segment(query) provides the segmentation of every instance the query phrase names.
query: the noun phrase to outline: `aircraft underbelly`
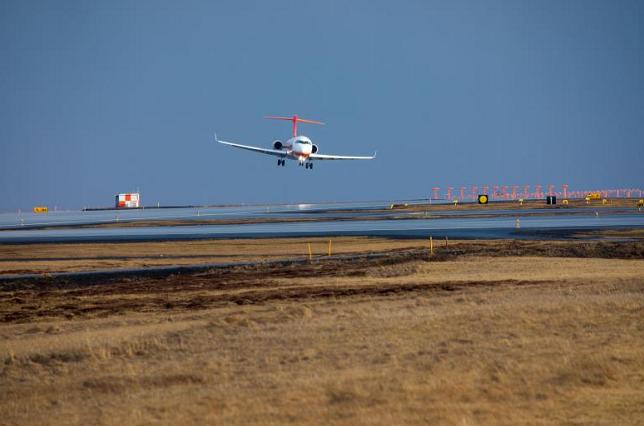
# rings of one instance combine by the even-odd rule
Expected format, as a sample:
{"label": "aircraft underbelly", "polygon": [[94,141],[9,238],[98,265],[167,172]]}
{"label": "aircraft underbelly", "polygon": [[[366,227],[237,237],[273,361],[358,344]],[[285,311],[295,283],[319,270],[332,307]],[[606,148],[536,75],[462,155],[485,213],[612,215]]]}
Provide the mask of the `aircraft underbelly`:
{"label": "aircraft underbelly", "polygon": [[302,152],[294,151],[290,151],[289,154],[293,159],[300,160],[307,160],[310,154]]}

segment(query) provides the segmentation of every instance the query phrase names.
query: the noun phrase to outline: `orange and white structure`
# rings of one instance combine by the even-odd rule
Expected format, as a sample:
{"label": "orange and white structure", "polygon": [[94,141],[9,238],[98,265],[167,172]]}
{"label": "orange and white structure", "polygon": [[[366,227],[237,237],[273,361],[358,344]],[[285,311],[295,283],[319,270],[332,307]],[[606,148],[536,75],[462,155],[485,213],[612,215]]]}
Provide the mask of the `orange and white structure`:
{"label": "orange and white structure", "polygon": [[120,193],[115,196],[115,208],[140,208],[140,193]]}

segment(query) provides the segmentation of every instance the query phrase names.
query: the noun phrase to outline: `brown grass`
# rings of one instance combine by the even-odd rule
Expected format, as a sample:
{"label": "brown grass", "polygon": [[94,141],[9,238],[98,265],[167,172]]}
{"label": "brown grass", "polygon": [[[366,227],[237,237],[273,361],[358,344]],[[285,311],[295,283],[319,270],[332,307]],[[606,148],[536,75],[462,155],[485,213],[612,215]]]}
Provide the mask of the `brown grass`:
{"label": "brown grass", "polygon": [[[308,257],[308,246],[310,242],[314,258],[324,258],[328,253],[328,243],[332,240],[332,251],[334,255],[422,250],[428,249],[428,239],[394,239],[366,237],[334,237],[330,238],[289,238],[177,241],[114,243],[32,244],[0,244],[0,276],[10,274],[67,272],[119,268],[142,268],[160,266],[212,264],[265,261],[285,259],[304,259]],[[626,231],[615,230],[592,233],[586,232],[583,237],[606,237],[634,240],[628,243],[561,241],[449,241],[447,252],[454,254],[493,255],[521,255],[626,258],[644,258],[643,230],[633,229]],[[446,239],[434,238],[434,245],[437,253],[445,254]]]}
{"label": "brown grass", "polygon": [[[0,274],[43,273],[116,268],[128,268],[171,265],[187,265],[213,263],[241,262],[287,258],[305,258],[308,254],[308,243],[312,243],[312,250],[315,255],[327,255],[329,238],[281,238],[277,239],[250,239],[113,243],[31,244],[0,244]],[[405,240],[392,240],[381,238],[351,237],[332,238],[332,249],[334,254],[342,254],[419,247],[427,244],[423,241]]]}
{"label": "brown grass", "polygon": [[[0,414],[4,424],[72,423],[133,424],[151,423],[298,424],[641,424],[644,420],[644,260],[502,255],[521,251],[509,242],[497,242],[486,249],[497,256],[461,253],[429,261],[409,255],[351,263],[323,262],[274,268],[266,265],[159,278],[123,278],[109,282],[18,282],[0,289],[0,312],[24,314],[5,317],[0,329]],[[602,251],[595,247],[579,253],[596,254]],[[549,253],[564,252],[558,242]]]}

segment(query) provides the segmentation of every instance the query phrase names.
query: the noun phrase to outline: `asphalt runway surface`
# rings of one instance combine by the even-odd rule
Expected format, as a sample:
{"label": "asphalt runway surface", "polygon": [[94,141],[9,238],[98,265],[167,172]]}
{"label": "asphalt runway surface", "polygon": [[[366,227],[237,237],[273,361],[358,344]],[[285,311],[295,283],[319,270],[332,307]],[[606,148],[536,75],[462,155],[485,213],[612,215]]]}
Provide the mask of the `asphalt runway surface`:
{"label": "asphalt runway surface", "polygon": [[[46,214],[36,214],[31,212],[9,213],[0,213],[0,230],[24,229],[48,227],[115,223],[128,222],[177,220],[190,221],[209,219],[248,219],[285,218],[336,218],[356,216],[358,212],[362,216],[384,217],[389,216],[417,216],[419,211],[389,210],[390,202],[375,201],[377,202],[275,205],[261,206],[210,207],[178,208],[157,208],[124,210],[64,211],[51,211]],[[544,212],[548,210],[536,208],[482,210],[450,210],[448,203],[434,203],[444,206],[446,210],[432,210],[432,216],[447,216],[505,214],[518,213],[523,214]],[[587,211],[587,209],[568,208],[567,213]]]}
{"label": "asphalt runway surface", "polygon": [[162,208],[79,211],[51,211],[46,214],[37,214],[30,212],[22,212],[0,213],[0,230],[48,226],[55,226],[78,225],[157,220],[172,220],[227,219],[246,219],[276,217],[302,217],[313,214],[318,216],[327,214],[326,211],[350,210],[363,210],[384,209],[391,205],[383,202],[361,202],[357,203],[301,204],[275,205],[263,205],[224,207]]}
{"label": "asphalt runway surface", "polygon": [[[381,202],[361,203],[321,204],[195,208],[53,212],[43,215],[28,213],[6,213],[0,215],[0,243],[84,242],[97,241],[145,241],[183,239],[318,236],[381,236],[419,238],[428,236],[458,238],[512,238],[531,239],[565,230],[571,232],[577,231],[644,227],[644,214],[632,208],[632,214],[621,209],[604,208],[596,213],[591,209],[555,209],[453,210],[447,205],[444,210],[432,210],[432,218],[424,219],[419,211],[379,211],[387,208],[390,204]],[[189,224],[190,220],[209,219],[296,219],[300,217],[317,220],[303,222],[191,225],[177,226],[74,227],[80,225],[159,220],[181,220]],[[386,220],[343,220],[355,215],[373,217]],[[51,227],[31,230],[30,227]]]}

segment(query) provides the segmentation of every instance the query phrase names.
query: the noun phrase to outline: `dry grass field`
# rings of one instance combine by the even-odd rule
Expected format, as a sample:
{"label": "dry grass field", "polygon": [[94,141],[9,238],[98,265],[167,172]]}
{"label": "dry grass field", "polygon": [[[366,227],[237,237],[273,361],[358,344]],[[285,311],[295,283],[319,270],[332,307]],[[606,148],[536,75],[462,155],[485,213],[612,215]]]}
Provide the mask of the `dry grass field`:
{"label": "dry grass field", "polygon": [[[431,260],[411,241],[374,240],[370,251],[391,251],[389,258],[322,259],[290,265],[264,264],[161,277],[131,276],[91,281],[47,278],[0,283],[0,420],[4,424],[145,424],[149,423],[214,424],[644,424],[644,260],[642,243],[510,242],[454,242],[448,250],[440,249]],[[303,241],[291,241],[301,256]],[[77,244],[76,254],[91,255]]]}
{"label": "dry grass field", "polygon": [[332,238],[289,238],[171,241],[122,243],[42,244],[8,244],[0,245],[0,276],[7,274],[64,272],[117,268],[134,268],[156,266],[243,262],[292,258],[305,259],[308,255],[308,244],[310,243],[313,256],[323,256],[328,254],[329,240],[332,244],[332,254],[344,254],[426,247],[428,242],[420,240],[395,240],[380,238],[350,237],[336,237]]}
{"label": "dry grass field", "polygon": [[[148,242],[24,244],[0,244],[0,277],[10,274],[70,272],[100,269],[135,268],[176,265],[190,265],[264,261],[283,259],[307,259],[309,243],[314,258],[324,258],[328,253],[330,241],[333,255],[348,255],[362,253],[377,253],[428,248],[428,239],[395,239],[368,237],[334,237],[330,238],[286,238],[171,241]],[[449,252],[458,252],[460,248],[466,248],[467,254],[488,255],[507,255],[516,254],[512,247],[530,247],[534,254],[552,256],[615,257],[614,247],[604,253],[598,252],[589,253],[584,250],[594,245],[576,241],[518,242],[510,245],[505,241],[447,241]],[[632,241],[644,241],[644,230],[640,229],[610,230],[580,233],[580,237],[614,238]],[[639,248],[633,253],[618,253],[617,257],[642,257],[642,244],[618,246],[619,250],[628,250],[632,247]],[[438,253],[445,249],[446,240],[436,237],[433,243]]]}

